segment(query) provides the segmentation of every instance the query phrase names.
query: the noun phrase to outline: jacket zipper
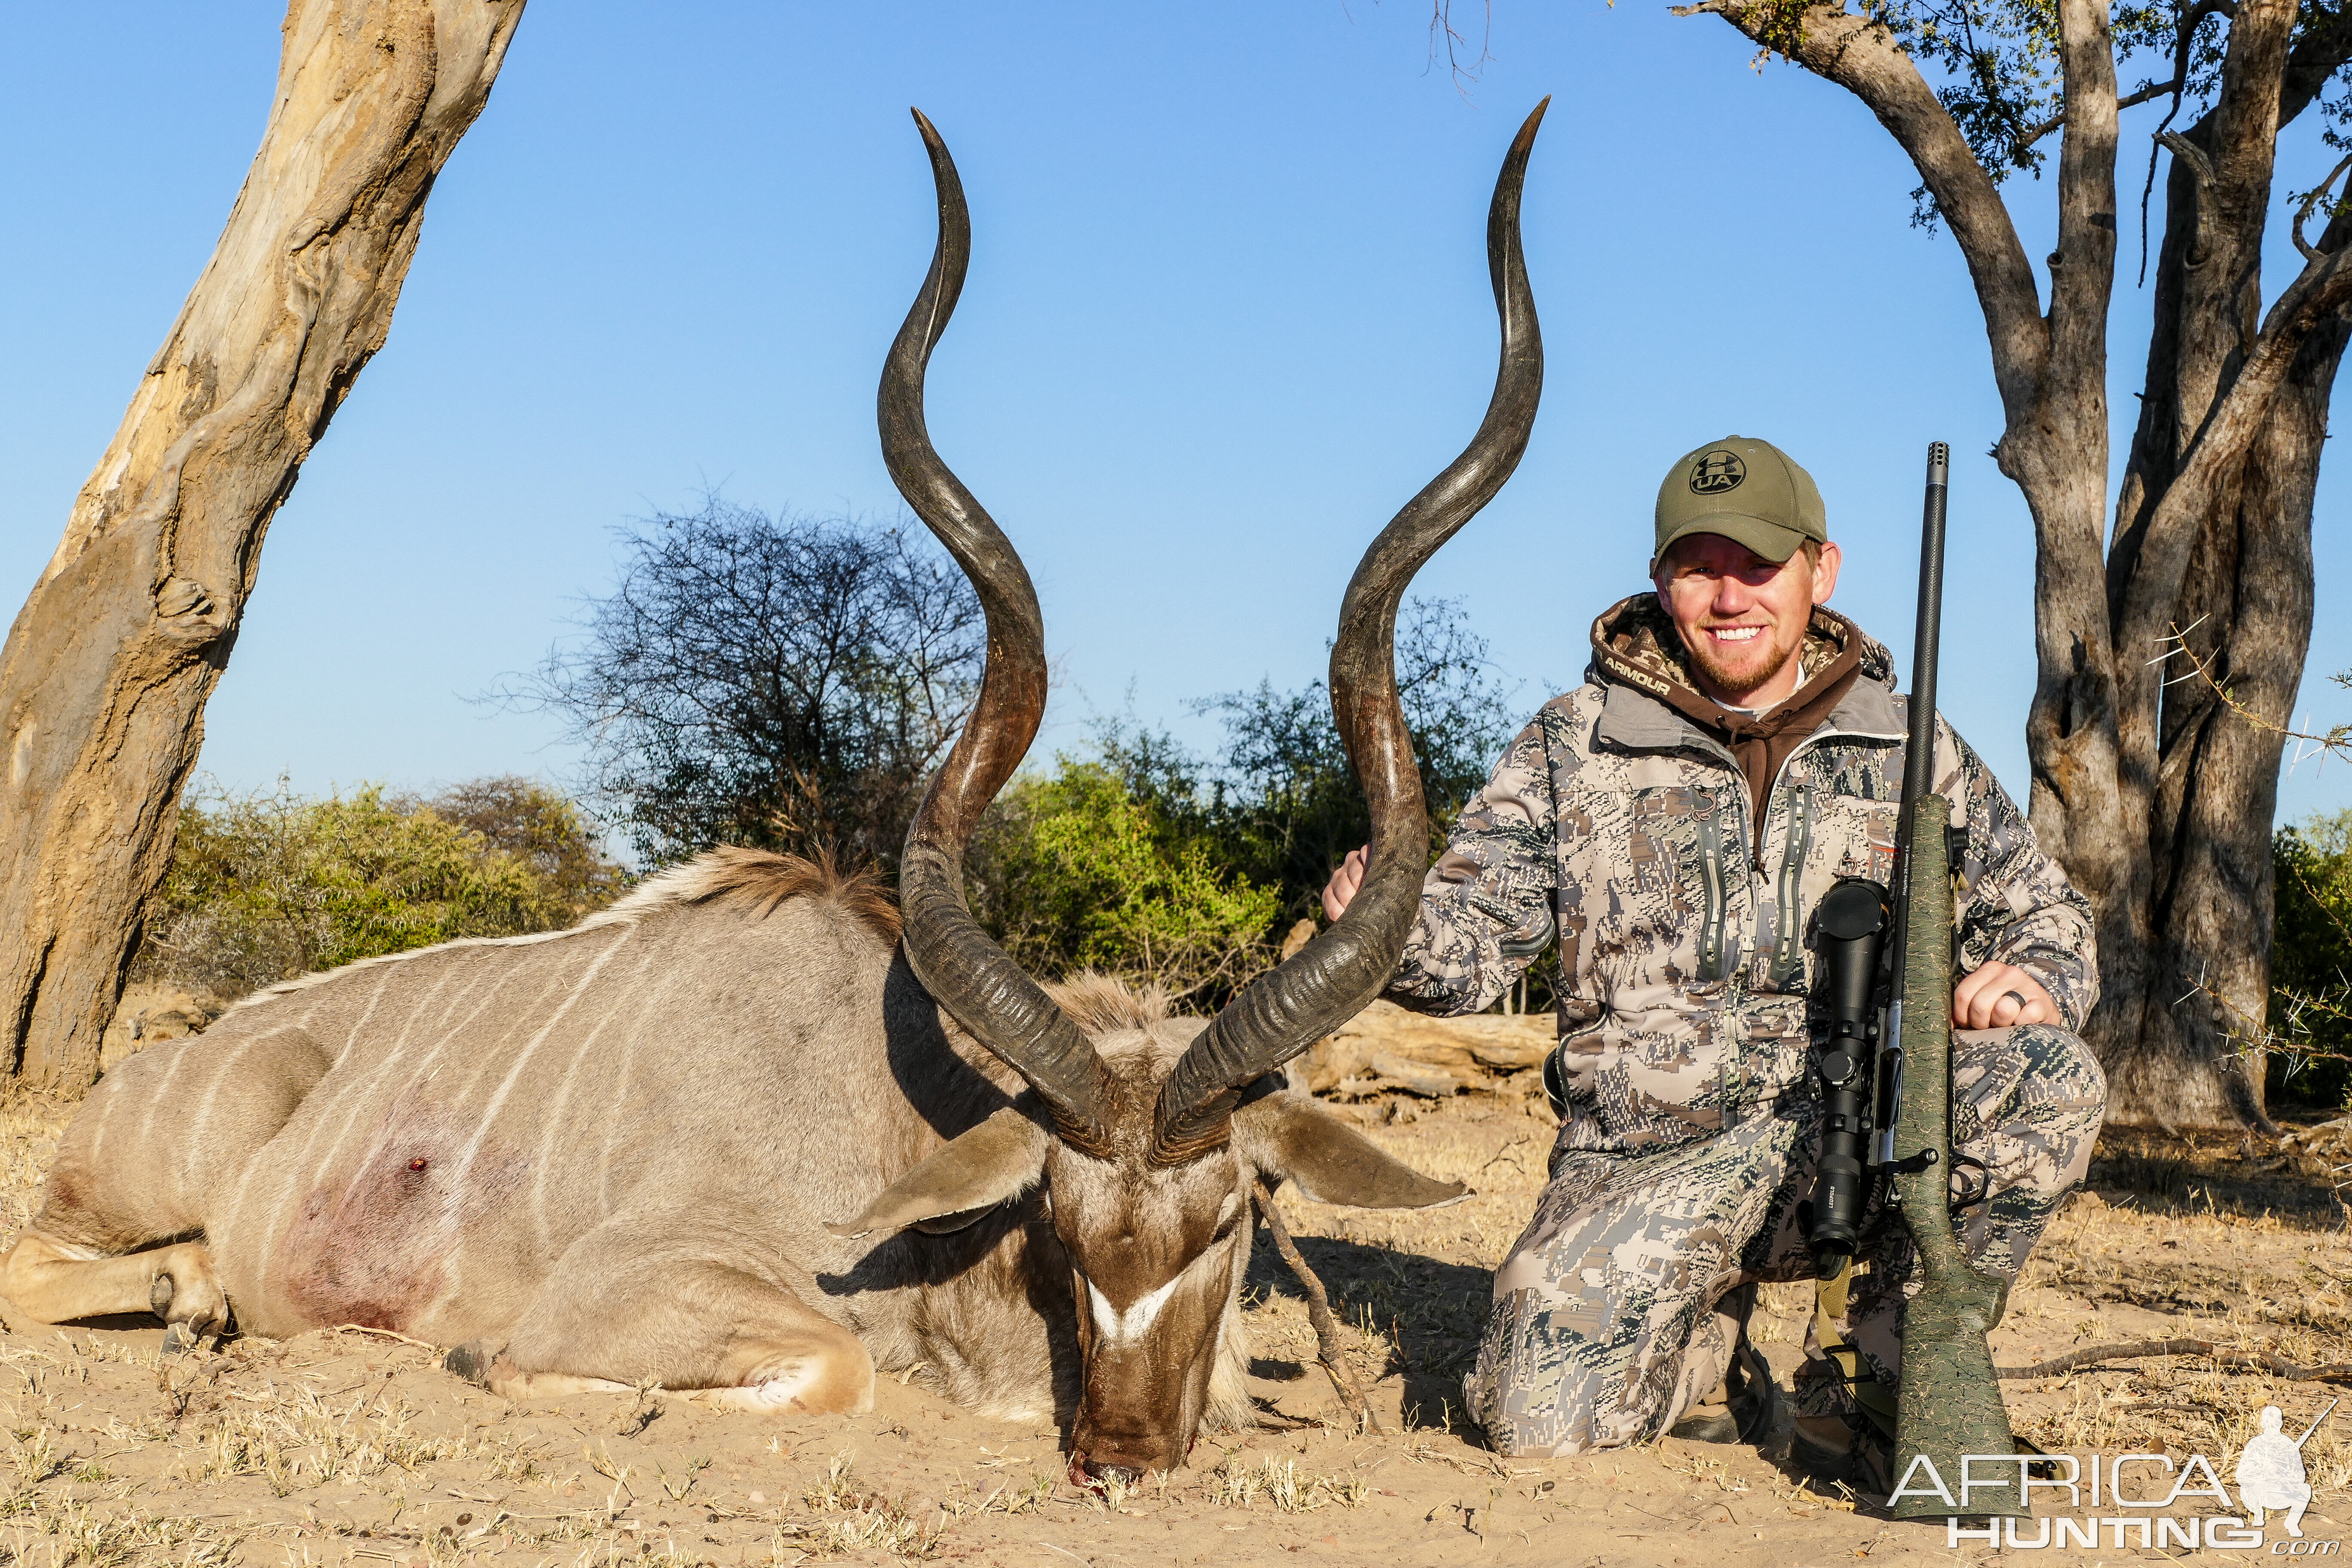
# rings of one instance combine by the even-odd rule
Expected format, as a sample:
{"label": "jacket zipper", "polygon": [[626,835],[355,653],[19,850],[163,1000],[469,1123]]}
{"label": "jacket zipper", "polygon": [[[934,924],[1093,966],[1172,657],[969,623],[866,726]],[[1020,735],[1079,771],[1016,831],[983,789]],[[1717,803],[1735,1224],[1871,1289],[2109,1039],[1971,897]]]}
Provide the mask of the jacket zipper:
{"label": "jacket zipper", "polygon": [[1786,990],[1800,968],[1801,922],[1798,910],[1803,860],[1809,850],[1812,828],[1810,793],[1801,792],[1792,798],[1788,841],[1780,868],[1777,896],[1777,937],[1769,981],[1778,989]]}
{"label": "jacket zipper", "polygon": [[1727,900],[1721,818],[1725,815],[1717,805],[1701,814],[1697,821],[1701,868],[1705,898],[1705,911],[1699,952],[1699,978],[1704,982],[1720,981],[1729,972],[1724,951],[1724,930]]}
{"label": "jacket zipper", "polygon": [[[1721,980],[1729,971],[1722,950],[1726,897],[1721,834],[1715,812],[1699,818],[1699,835],[1706,907],[1699,950],[1699,978],[1703,981]],[[1906,734],[1825,729],[1805,738],[1783,759],[1763,796],[1767,808],[1795,758],[1814,745],[1836,740],[1906,741]],[[1748,842],[1751,830],[1746,817],[1751,808],[1744,779],[1731,752],[1709,738],[1694,732],[1690,739],[1725,763],[1736,776],[1742,842]],[[1780,931],[1776,945],[1775,970],[1783,973],[1793,960],[1793,945],[1801,941],[1800,923],[1792,919],[1793,891],[1783,891],[1780,914]],[[1802,845],[1782,862],[1781,882],[1785,890],[1801,879],[1801,872],[1792,879],[1791,865],[1801,866]],[[1804,823],[1804,837],[1810,838],[1810,819]],[[1791,842],[1798,837],[1792,823]]]}

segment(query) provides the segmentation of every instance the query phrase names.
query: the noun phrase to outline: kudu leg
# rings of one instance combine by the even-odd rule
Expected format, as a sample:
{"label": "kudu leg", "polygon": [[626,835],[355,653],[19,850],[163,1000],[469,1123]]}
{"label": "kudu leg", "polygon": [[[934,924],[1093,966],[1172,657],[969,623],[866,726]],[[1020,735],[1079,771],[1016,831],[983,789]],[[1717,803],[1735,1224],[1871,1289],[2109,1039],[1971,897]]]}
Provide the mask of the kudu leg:
{"label": "kudu leg", "polygon": [[31,1317],[47,1322],[150,1310],[178,1329],[181,1342],[215,1335],[228,1326],[230,1305],[215,1272],[209,1245],[196,1240],[217,1217],[216,1206],[325,1071],[330,1058],[299,1028],[281,1026],[260,1034],[231,1018],[204,1036],[156,1047],[119,1065],[95,1087],[59,1144],[32,1221],[0,1264],[0,1292]]}
{"label": "kudu leg", "polygon": [[37,1321],[52,1323],[106,1315],[151,1311],[195,1338],[216,1334],[226,1325],[227,1300],[214,1272],[208,1247],[201,1243],[184,1243],[110,1258],[28,1229],[0,1263],[0,1293]]}
{"label": "kudu leg", "polygon": [[[447,1368],[508,1398],[525,1399],[590,1391],[627,1391],[651,1381],[716,1407],[779,1413],[863,1413],[872,1406],[875,1375],[871,1356],[853,1333],[814,1311],[782,1285],[714,1260],[721,1246],[695,1246],[662,1226],[636,1220],[607,1224],[572,1247],[504,1342],[475,1342],[449,1352]],[[740,1250],[738,1237],[725,1250]]]}

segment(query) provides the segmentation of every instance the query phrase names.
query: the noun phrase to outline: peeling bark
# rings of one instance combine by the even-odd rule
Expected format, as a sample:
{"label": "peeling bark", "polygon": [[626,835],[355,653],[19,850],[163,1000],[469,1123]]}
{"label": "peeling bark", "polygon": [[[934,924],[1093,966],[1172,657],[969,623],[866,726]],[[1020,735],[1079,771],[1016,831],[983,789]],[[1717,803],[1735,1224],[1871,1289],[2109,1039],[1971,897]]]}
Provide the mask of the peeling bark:
{"label": "peeling bark", "polygon": [[2326,16],[2295,38],[2296,0],[2236,0],[2217,100],[2197,127],[2162,140],[2173,151],[2143,405],[2107,548],[2107,326],[2116,257],[2117,93],[2107,7],[2101,0],[2061,0],[2056,7],[2063,89],[2058,177],[2058,240],[2046,312],[1999,187],[1889,30],[1828,0],[1706,0],[1682,12],[1710,12],[1864,100],[1912,158],[1967,261],[1980,303],[2006,421],[1996,460],[2023,493],[2035,525],[2037,687],[2027,721],[2032,822],[2097,913],[2103,994],[2085,1034],[2111,1076],[2110,1121],[2178,1126],[2268,1125],[2259,1068],[2240,1047],[2264,1013],[2272,912],[2270,841],[2281,742],[2156,659],[2177,629],[2257,719],[2284,723],[2301,678],[2312,619],[2311,513],[2330,392],[2347,342],[2343,310],[2352,300],[2352,226],[2339,216],[2266,312],[2259,271],[2279,133],[2352,56],[2352,20]]}
{"label": "peeling bark", "polygon": [[361,369],[384,340],[434,178],[484,105],[524,0],[291,0],[273,110],[258,152],[215,252],[133,396],[119,432],[75,501],[61,542],[0,650],[0,984],[10,1064],[27,1079],[78,1090],[95,1079],[101,1036],[139,940],[142,912],[171,863],[176,804],[201,742],[203,709],[226,663],[256,575],[266,527]]}

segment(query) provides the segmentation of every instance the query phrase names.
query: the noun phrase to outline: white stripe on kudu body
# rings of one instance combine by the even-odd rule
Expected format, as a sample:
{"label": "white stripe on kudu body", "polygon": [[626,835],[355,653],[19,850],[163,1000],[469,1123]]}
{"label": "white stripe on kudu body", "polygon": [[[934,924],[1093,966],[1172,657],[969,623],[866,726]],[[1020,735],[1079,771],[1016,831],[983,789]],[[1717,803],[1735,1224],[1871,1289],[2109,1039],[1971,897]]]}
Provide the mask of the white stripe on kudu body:
{"label": "white stripe on kudu body", "polygon": [[[617,1009],[605,1011],[582,1037],[564,1070],[552,1100],[541,1107],[541,1126],[532,1190],[533,1237],[543,1250],[551,1237],[548,1209],[549,1178],[555,1166],[555,1153],[583,1064],[589,1060],[602,1036],[619,1015]],[[655,955],[649,944],[639,944],[645,948],[628,982],[629,990],[639,990]]]}
{"label": "white stripe on kudu body", "polygon": [[[1221,1239],[1169,1279],[1136,1275],[1073,1297],[1073,1263],[1040,1197],[1055,1147],[1013,1102],[1018,1077],[944,1024],[898,954],[895,915],[870,888],[779,857],[730,850],[652,879],[613,910],[555,936],[446,944],[275,987],[232,1010],[204,1035],[152,1047],[109,1072],[59,1145],[38,1215],[0,1268],[0,1289],[47,1321],[152,1301],[171,1321],[279,1336],[352,1321],[454,1347],[451,1366],[511,1395],[653,1376],[739,1409],[866,1409],[877,1372],[923,1369],[951,1397],[997,1413],[1052,1411],[1084,1310],[1096,1344],[1143,1368],[1181,1317],[1218,1360],[1210,1396],[1240,1411],[1244,1344],[1178,1288],[1210,1265],[1239,1271],[1247,1246],[1228,1226],[1240,1197],[1231,1161],[1188,1177],[1216,1213]],[[959,1227],[835,1232],[967,1131],[1010,1161]],[[1198,1029],[1121,988],[1093,981],[1099,996],[1056,990],[1118,1072],[1166,1071]]]}
{"label": "white stripe on kudu body", "polygon": [[[562,999],[515,1055],[514,1061],[487,1101],[473,1131],[457,1158],[450,1181],[461,1191],[466,1187],[487,1135],[540,1047],[582,999],[609,961],[627,945],[631,933],[624,930],[590,961]],[[447,1307],[461,1289],[464,1255],[462,1247],[452,1248],[447,1285],[427,1310],[436,1313]]]}

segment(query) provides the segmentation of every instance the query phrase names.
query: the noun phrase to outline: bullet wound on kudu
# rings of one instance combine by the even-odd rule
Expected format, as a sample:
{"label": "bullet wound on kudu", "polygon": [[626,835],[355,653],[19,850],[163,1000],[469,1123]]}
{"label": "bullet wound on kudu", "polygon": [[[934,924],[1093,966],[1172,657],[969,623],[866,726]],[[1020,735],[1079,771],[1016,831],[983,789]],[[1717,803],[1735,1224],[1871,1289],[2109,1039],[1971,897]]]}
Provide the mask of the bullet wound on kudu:
{"label": "bullet wound on kudu", "polygon": [[[1394,613],[1418,566],[1498,491],[1525,449],[1541,389],[1541,347],[1517,231],[1519,194],[1541,108],[1519,129],[1496,184],[1486,231],[1503,351],[1489,410],[1472,443],[1372,542],[1343,602],[1330,680],[1340,727],[1362,772],[1380,855],[1355,906],[1201,1029],[1149,994],[1107,978],[1039,986],[971,920],[960,861],[975,826],[1036,734],[1047,676],[1036,596],[1014,550],[932,448],[923,426],[922,372],[962,285],[969,225],[952,162],[926,121],[940,227],[929,275],[888,357],[877,399],[883,450],[894,479],[971,580],[987,616],[988,661],[971,712],[908,833],[897,912],[870,877],[781,855],[720,847],[657,875],[572,931],[422,948],[270,987],[198,1036],[131,1056],[106,1074],[60,1142],[40,1211],[0,1264],[0,1294],[47,1322],[160,1301],[171,1345],[202,1347],[234,1321],[272,1339],[352,1322],[449,1346],[446,1367],[509,1399],[645,1379],[732,1410],[869,1413],[877,1373],[929,1369],[957,1401],[1024,1422],[1067,1408],[1066,1341],[1085,1356],[1070,1447],[1089,1474],[1131,1477],[1181,1464],[1204,1421],[1254,1425],[1239,1307],[1250,1252],[1250,1192],[1296,1174],[1327,1202],[1421,1207],[1467,1190],[1412,1173],[1273,1071],[1370,999],[1392,972],[1417,900],[1428,824],[1394,673]],[[201,1174],[141,1216],[105,1128],[192,1105]],[[222,637],[236,595],[171,577],[155,596],[166,642]],[[111,1258],[68,1238],[102,1222],[156,1247]],[[38,761],[26,725],[8,740],[20,782]],[[318,1117],[318,1132],[279,1137],[295,1115]],[[398,1152],[412,1139],[451,1153]]]}

